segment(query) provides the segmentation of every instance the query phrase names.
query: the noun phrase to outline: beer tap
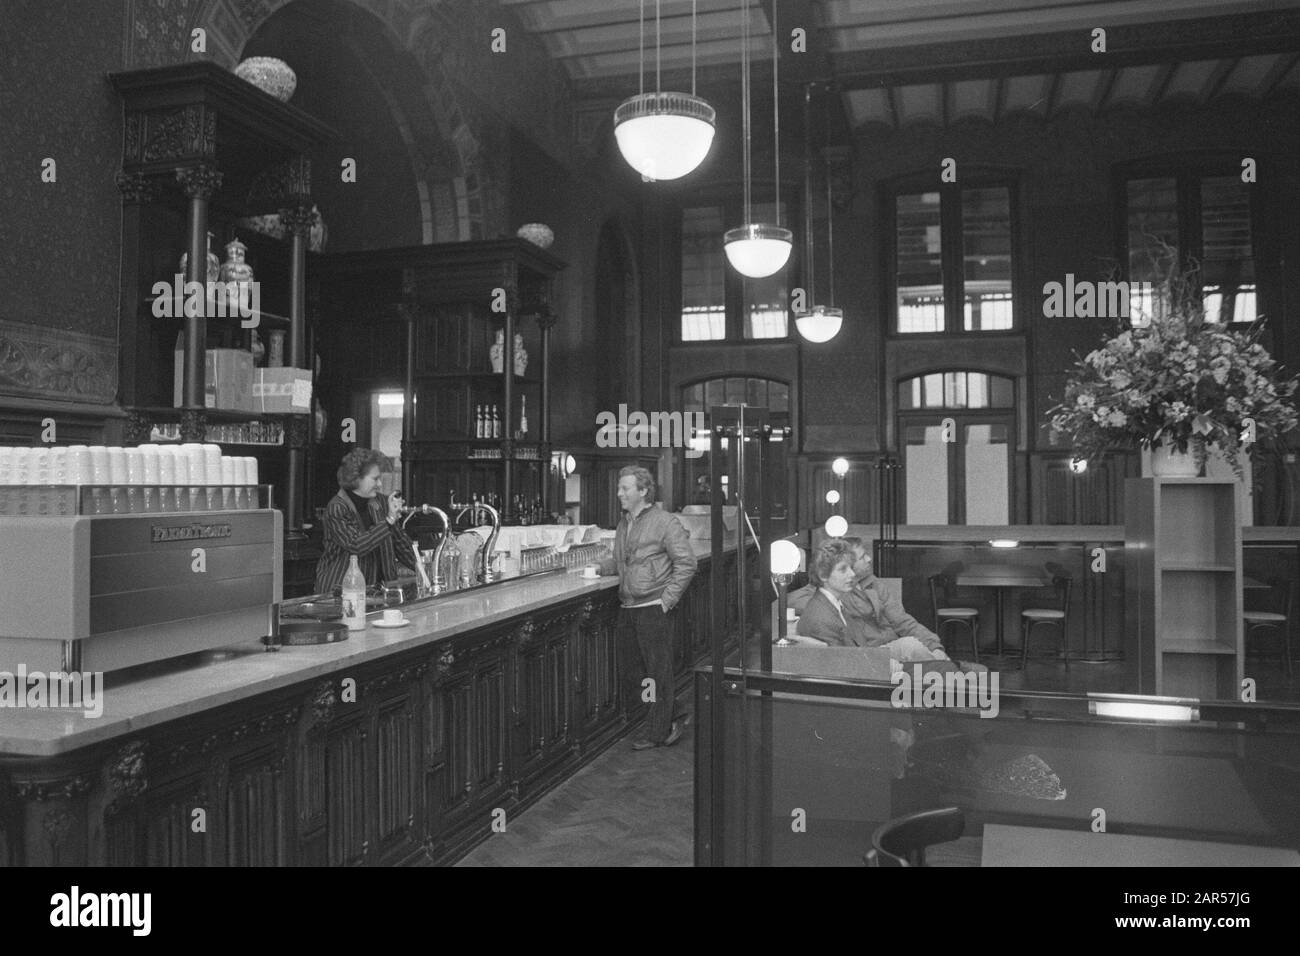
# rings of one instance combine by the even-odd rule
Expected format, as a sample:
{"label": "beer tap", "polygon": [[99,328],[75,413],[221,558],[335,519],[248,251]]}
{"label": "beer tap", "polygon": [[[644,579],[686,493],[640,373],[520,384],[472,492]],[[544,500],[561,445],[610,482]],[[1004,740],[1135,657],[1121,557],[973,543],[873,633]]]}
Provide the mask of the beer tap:
{"label": "beer tap", "polygon": [[433,595],[438,595],[448,589],[447,582],[441,573],[443,553],[451,534],[451,525],[446,512],[435,506],[426,504],[418,507],[409,507],[401,509],[406,513],[402,520],[402,527],[405,532],[406,524],[415,513],[438,516],[442,523],[442,535],[433,550],[433,572],[431,576],[425,569],[417,544],[416,557],[424,577],[428,579],[429,592]]}
{"label": "beer tap", "polygon": [[497,510],[484,502],[476,502],[462,508],[455,518],[457,525],[467,512],[472,512],[472,521],[477,525],[480,521],[480,514],[485,511],[491,520],[492,530],[486,543],[480,551],[478,578],[481,583],[488,583],[494,579],[493,574],[490,569],[490,562],[494,547],[499,535],[501,524],[500,516]]}

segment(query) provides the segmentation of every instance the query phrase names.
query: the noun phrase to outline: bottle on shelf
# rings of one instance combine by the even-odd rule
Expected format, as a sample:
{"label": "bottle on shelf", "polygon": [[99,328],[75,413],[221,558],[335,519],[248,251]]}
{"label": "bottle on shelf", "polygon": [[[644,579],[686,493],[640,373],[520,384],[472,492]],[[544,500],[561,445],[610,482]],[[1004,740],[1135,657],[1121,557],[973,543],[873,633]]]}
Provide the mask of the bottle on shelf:
{"label": "bottle on shelf", "polygon": [[526,395],[521,395],[521,411],[519,423],[519,429],[520,437],[526,437],[528,432],[528,422],[526,408]]}
{"label": "bottle on shelf", "polygon": [[484,427],[483,406],[480,404],[476,405],[475,420],[475,432],[474,437],[481,440],[484,436]]}
{"label": "bottle on shelf", "polygon": [[491,438],[496,439],[501,439],[501,421],[497,405],[492,405],[492,431]]}
{"label": "bottle on shelf", "polygon": [[341,601],[344,621],[349,630],[364,630],[366,626],[365,620],[366,606],[366,583],[359,567],[357,555],[351,555],[349,559],[349,567],[343,579]]}

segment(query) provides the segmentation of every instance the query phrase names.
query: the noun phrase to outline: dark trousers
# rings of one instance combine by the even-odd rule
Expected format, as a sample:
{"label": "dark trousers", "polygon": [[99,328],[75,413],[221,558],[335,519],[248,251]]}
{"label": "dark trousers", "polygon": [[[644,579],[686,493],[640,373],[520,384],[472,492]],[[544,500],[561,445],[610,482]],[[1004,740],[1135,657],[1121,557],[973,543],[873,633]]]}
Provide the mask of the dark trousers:
{"label": "dark trousers", "polygon": [[[674,711],[673,643],[678,615],[677,607],[667,613],[657,604],[643,608],[622,608],[619,613],[618,642],[621,686],[625,711],[631,719],[637,716],[644,705],[648,708],[644,733],[649,740],[661,742],[670,734]],[[644,682],[646,678],[653,680],[654,700],[646,703],[647,688]]]}

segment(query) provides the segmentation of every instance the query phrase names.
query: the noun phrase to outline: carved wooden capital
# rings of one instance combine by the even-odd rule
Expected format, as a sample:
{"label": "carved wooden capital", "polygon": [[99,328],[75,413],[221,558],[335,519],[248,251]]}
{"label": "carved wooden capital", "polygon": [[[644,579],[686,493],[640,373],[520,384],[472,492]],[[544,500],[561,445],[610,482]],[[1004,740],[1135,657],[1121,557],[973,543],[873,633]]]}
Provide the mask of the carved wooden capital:
{"label": "carved wooden capital", "polygon": [[136,205],[148,203],[153,200],[158,192],[157,184],[148,177],[140,173],[134,173],[118,172],[115,177],[116,184],[123,198],[123,203]]}
{"label": "carved wooden capital", "polygon": [[131,803],[148,789],[148,781],[145,757],[145,744],[141,741],[132,741],[119,749],[108,767],[108,775],[110,790],[114,796],[113,803],[116,808]]}
{"label": "carved wooden capital", "polygon": [[311,230],[319,221],[319,214],[310,205],[297,205],[290,208],[284,208],[279,211],[280,221],[288,233],[307,238]]}
{"label": "carved wooden capital", "polygon": [[124,428],[124,435],[127,445],[136,445],[148,442],[152,431],[153,424],[151,417],[142,412],[134,410],[128,413]]}
{"label": "carved wooden capital", "polygon": [[189,409],[181,411],[181,433],[183,441],[202,443],[206,441],[206,428],[207,422],[206,415],[201,411]]}
{"label": "carved wooden capital", "polygon": [[333,715],[337,699],[333,683],[329,681],[324,681],[316,685],[308,700],[308,704],[310,717],[308,730],[315,729],[329,722]]}
{"label": "carved wooden capital", "polygon": [[213,193],[221,186],[223,175],[216,167],[208,164],[200,164],[176,170],[176,177],[187,197],[193,199],[197,198],[205,200],[210,199]]}
{"label": "carved wooden capital", "polygon": [[305,449],[309,443],[309,416],[303,415],[289,415],[286,420],[285,433],[286,442],[290,448],[299,449]]}

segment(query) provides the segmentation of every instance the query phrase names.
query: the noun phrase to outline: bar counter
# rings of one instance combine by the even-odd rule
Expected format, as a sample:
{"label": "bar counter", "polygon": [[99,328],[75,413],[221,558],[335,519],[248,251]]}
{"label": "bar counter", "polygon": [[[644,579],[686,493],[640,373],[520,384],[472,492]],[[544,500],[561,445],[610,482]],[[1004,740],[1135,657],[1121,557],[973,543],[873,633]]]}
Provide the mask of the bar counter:
{"label": "bar counter", "polygon": [[[377,865],[452,862],[630,729],[619,698],[616,644],[617,578],[554,572],[405,606],[409,627],[352,632],[344,643],[265,650],[258,641],[239,644],[117,683],[110,674],[101,718],[86,718],[78,710],[0,710],[0,865]],[[701,566],[685,596],[675,656],[680,681],[707,651],[711,594],[709,542],[692,541]],[[726,575],[729,615],[736,607],[734,572]],[[736,546],[730,543],[723,559],[731,569]]]}

